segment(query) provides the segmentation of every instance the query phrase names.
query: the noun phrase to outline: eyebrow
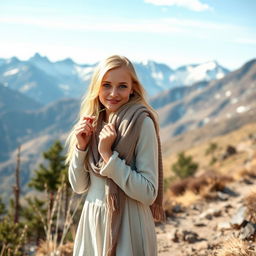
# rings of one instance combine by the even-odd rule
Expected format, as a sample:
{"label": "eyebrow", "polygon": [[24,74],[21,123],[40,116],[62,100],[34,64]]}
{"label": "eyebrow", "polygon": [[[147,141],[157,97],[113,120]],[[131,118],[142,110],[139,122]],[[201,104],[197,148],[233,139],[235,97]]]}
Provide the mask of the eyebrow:
{"label": "eyebrow", "polygon": [[[104,83],[110,83],[111,85],[111,82],[109,81],[104,80],[104,81],[101,82]],[[129,84],[126,82],[119,82],[119,84]]]}

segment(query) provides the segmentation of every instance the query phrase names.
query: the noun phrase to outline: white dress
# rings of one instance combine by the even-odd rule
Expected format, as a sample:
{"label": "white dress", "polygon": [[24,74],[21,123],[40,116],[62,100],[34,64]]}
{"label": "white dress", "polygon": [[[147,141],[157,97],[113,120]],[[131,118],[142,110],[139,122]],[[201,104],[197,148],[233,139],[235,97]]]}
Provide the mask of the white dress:
{"label": "white dress", "polygon": [[[126,165],[125,160],[120,159],[117,152],[115,151],[106,165],[101,171],[101,175],[110,178],[126,193],[127,197],[123,213],[120,232],[118,238],[116,252],[116,256],[157,256],[157,245],[154,221],[149,207],[157,196],[158,184],[158,159],[157,155],[158,149],[156,134],[153,122],[148,116],[143,122],[132,165],[130,166]],[[87,151],[80,151],[76,149],[72,160],[69,167],[69,180],[73,190],[77,193],[87,193],[82,213],[80,219],[75,240],[73,254],[75,256],[105,256],[107,240],[109,236],[109,231],[106,226],[106,217],[105,186],[106,178],[98,176],[84,169],[84,159]]]}

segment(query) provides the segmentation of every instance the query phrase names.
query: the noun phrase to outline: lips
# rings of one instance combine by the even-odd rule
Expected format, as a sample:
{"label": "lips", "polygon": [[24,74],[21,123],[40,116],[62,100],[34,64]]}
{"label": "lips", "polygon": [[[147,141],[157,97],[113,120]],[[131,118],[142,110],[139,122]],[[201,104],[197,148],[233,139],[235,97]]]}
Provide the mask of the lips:
{"label": "lips", "polygon": [[121,101],[117,100],[109,100],[107,101],[111,104],[117,104]]}

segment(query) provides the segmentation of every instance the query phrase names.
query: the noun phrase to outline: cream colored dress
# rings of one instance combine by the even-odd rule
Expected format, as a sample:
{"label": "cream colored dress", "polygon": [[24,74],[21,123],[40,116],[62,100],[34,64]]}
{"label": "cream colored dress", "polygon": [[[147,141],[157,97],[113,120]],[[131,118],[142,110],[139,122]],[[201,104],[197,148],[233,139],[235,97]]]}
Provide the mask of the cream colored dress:
{"label": "cream colored dress", "polygon": [[[112,156],[106,165],[101,171],[101,175],[110,178],[128,195],[122,217],[121,228],[118,238],[118,242],[116,252],[116,256],[157,256],[157,246],[155,228],[153,218],[149,207],[157,196],[158,182],[158,173],[157,169],[158,163],[158,159],[157,155],[158,149],[156,134],[153,122],[148,116],[143,122],[132,165],[130,166],[126,165],[125,161],[119,158],[118,152],[114,151]],[[69,168],[69,180],[73,189],[77,193],[87,193],[82,213],[80,219],[75,240],[73,254],[75,256],[105,256],[107,240],[109,236],[109,231],[106,225],[106,217],[105,186],[106,178],[97,176],[86,170],[83,165],[86,151],[80,151],[76,149],[75,153]]]}

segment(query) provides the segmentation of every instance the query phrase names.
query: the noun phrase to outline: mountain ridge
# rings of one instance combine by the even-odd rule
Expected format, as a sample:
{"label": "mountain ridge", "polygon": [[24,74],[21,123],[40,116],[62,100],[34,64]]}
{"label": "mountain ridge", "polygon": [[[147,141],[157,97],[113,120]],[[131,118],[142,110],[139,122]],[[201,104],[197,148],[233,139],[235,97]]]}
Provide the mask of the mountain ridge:
{"label": "mountain ridge", "polygon": [[[22,61],[15,57],[5,60],[1,58],[0,67],[0,83],[3,83],[7,87],[17,90],[38,101],[43,104],[47,104],[50,102],[66,97],[80,98],[85,92],[89,84],[92,73],[97,63],[91,64],[77,64],[70,57],[63,60],[52,62],[46,57],[37,53],[26,61]],[[178,86],[188,86],[195,82],[198,82],[203,80],[216,79],[219,73],[213,70],[212,69],[213,74],[209,77],[206,69],[199,68],[206,64],[194,64],[194,69],[178,78],[173,82],[171,77],[177,77],[176,73],[178,69],[173,69],[166,64],[150,60],[142,62],[134,62],[134,65],[140,81],[141,81],[150,97],[171,88]],[[193,72],[197,72],[198,69],[202,71],[199,80]],[[216,63],[221,73],[229,72]],[[195,77],[190,81],[186,81],[189,76]]]}

